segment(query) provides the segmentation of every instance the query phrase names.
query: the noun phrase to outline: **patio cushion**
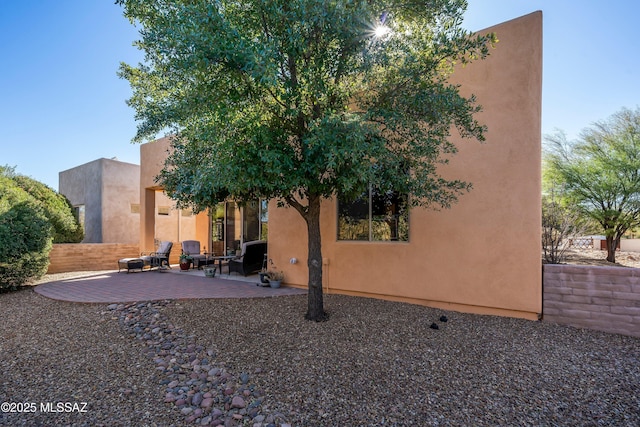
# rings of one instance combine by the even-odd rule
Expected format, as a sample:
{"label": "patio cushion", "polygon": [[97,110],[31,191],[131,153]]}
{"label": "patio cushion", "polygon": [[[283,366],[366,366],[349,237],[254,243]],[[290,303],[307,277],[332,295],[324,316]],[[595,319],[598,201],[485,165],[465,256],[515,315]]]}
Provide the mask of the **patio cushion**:
{"label": "patio cushion", "polygon": [[146,255],[143,254],[140,258],[143,260],[144,264],[150,266],[151,268],[156,267],[165,267],[171,268],[169,262],[170,253],[172,248],[173,243],[170,241],[162,241],[157,251]]}
{"label": "patio cushion", "polygon": [[189,256],[192,259],[194,268],[200,268],[207,263],[207,256],[200,253],[200,242],[196,240],[186,240],[182,242],[182,253]]}
{"label": "patio cushion", "polygon": [[138,269],[142,271],[144,267],[144,261],[140,258],[125,258],[118,260],[118,271],[119,273],[122,269],[126,269],[128,273],[130,271]]}
{"label": "patio cushion", "polygon": [[243,243],[242,248],[241,257],[237,259],[233,259],[229,261],[229,273],[235,271],[240,273],[245,276],[258,271],[262,268],[264,259],[267,252],[267,242],[262,240]]}

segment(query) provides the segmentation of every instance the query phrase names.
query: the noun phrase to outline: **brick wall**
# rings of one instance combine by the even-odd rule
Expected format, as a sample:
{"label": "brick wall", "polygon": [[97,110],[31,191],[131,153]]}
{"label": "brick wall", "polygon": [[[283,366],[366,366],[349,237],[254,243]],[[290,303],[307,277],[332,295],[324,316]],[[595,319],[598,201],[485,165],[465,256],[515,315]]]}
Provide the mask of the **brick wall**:
{"label": "brick wall", "polygon": [[54,244],[49,256],[50,260],[50,264],[47,273],[57,273],[75,271],[110,270],[117,269],[117,261],[122,258],[132,257],[136,257],[140,255],[139,244],[98,243],[87,243],[85,244]]}
{"label": "brick wall", "polygon": [[616,267],[563,265],[544,265],[543,282],[543,317],[544,321],[597,330],[640,337],[640,269]]}

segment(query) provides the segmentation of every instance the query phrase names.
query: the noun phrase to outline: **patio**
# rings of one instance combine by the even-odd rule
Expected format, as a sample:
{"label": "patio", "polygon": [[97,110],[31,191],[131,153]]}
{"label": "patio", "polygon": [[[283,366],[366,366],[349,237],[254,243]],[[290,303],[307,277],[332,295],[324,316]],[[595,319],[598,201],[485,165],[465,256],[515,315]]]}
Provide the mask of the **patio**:
{"label": "patio", "polygon": [[284,286],[276,289],[268,287],[256,286],[259,280],[257,275],[247,276],[223,274],[214,278],[205,277],[202,270],[182,271],[175,265],[172,269],[163,271],[125,272],[107,271],[87,276],[49,282],[36,286],[35,292],[52,299],[74,302],[93,303],[118,303],[172,299],[242,298],[261,298],[285,295],[305,294],[306,290]]}

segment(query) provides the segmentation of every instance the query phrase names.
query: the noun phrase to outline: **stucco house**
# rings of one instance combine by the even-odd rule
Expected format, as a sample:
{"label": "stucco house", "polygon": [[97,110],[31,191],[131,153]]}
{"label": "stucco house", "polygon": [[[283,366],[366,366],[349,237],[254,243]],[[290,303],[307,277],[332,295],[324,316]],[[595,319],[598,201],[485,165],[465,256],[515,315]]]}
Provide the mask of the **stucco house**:
{"label": "stucco house", "polygon": [[140,166],[112,159],[101,158],[59,173],[59,192],[68,198],[84,228],[85,236],[82,243],[139,243],[138,239],[140,227],[140,194],[139,190],[140,176]]}
{"label": "stucco house", "polygon": [[[481,31],[496,33],[499,42],[488,58],[456,70],[453,78],[465,95],[475,94],[483,109],[477,118],[488,127],[485,144],[454,139],[459,151],[441,171],[445,176],[473,182],[473,189],[448,210],[436,211],[413,208],[381,233],[371,217],[372,209],[368,206],[357,228],[349,227],[343,219],[353,213],[334,198],[322,203],[323,281],[324,291],[410,302],[459,311],[537,319],[542,310],[540,239],[541,209],[540,194],[542,58],[542,12],[536,12]],[[286,285],[307,287],[307,247],[305,223],[293,209],[278,208],[275,201],[257,201],[252,206],[238,207],[232,201],[219,206],[215,211],[194,216],[189,224],[180,221],[183,217],[174,218],[173,226],[179,240],[195,239],[216,252],[235,249],[240,242],[267,238],[268,256],[284,272]],[[150,251],[161,237],[158,232],[161,221],[162,190],[154,181],[162,167],[170,141],[163,138],[141,146],[140,189],[140,249]]]}

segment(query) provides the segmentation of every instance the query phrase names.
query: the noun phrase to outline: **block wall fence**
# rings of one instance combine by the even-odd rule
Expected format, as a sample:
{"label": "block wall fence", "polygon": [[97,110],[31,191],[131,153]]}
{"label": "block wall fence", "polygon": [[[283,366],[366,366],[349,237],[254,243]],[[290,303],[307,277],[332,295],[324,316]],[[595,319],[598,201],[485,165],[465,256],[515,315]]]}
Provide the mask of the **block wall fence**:
{"label": "block wall fence", "polygon": [[548,265],[543,265],[543,321],[602,331],[640,337],[640,269],[617,267],[570,265]]}
{"label": "block wall fence", "polygon": [[47,273],[59,273],[75,271],[112,270],[117,270],[117,261],[122,258],[135,257],[140,256],[139,244],[99,243],[77,244],[54,244],[49,256],[50,260],[50,264]]}
{"label": "block wall fence", "polygon": [[[47,274],[78,271],[118,270],[117,261],[123,258],[134,258],[140,256],[141,252],[138,244],[106,243],[81,243],[77,244],[54,244],[49,256],[50,262]],[[180,243],[174,242],[170,257],[170,264],[178,264],[179,258],[181,251]]]}

